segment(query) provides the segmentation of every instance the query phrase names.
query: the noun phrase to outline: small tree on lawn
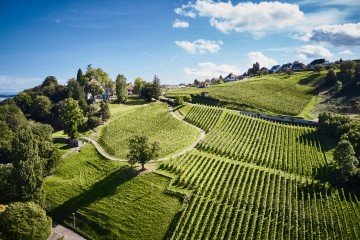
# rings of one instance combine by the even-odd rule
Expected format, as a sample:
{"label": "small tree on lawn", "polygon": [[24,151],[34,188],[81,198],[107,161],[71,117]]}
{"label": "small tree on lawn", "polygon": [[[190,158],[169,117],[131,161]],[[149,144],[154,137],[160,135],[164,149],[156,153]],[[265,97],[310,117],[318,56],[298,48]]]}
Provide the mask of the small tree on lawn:
{"label": "small tree on lawn", "polygon": [[78,137],[78,128],[83,122],[83,113],[79,106],[77,101],[73,100],[72,98],[68,98],[62,102],[60,110],[60,118],[65,128],[64,132],[68,134],[72,139],[74,139]]}
{"label": "small tree on lawn", "polygon": [[334,154],[334,159],[341,167],[341,176],[343,183],[345,180],[345,175],[349,174],[355,169],[358,162],[357,158],[354,156],[355,152],[350,142],[346,140],[341,140],[338,144],[334,151],[333,156]]}
{"label": "small tree on lawn", "polygon": [[319,75],[320,73],[320,72],[324,70],[324,67],[322,65],[318,64],[319,65],[315,65],[314,71],[318,73]]}
{"label": "small tree on lawn", "polygon": [[127,87],[126,80],[127,80],[124,75],[118,74],[117,78],[116,79],[116,93],[117,99],[119,103],[123,103],[127,101]]}
{"label": "small tree on lawn", "polygon": [[131,137],[129,145],[130,151],[127,156],[128,159],[130,164],[140,163],[142,167],[141,170],[142,171],[146,170],[144,166],[146,162],[150,161],[152,159],[156,160],[159,156],[159,143],[157,142],[149,143],[149,140],[147,136],[141,136],[135,135],[137,136]]}

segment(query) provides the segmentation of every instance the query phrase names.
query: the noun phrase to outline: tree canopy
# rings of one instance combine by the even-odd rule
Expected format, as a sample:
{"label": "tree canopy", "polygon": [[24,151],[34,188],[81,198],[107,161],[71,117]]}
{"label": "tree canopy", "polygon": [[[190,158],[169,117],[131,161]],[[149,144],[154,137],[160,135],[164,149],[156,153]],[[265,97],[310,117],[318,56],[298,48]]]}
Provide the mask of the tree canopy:
{"label": "tree canopy", "polygon": [[128,155],[127,155],[130,164],[140,163],[142,167],[141,171],[145,170],[145,166],[144,168],[145,163],[153,159],[156,160],[159,156],[158,151],[159,153],[159,143],[157,142],[156,141],[150,144],[147,136],[142,136],[134,135],[130,140],[129,144],[129,148],[130,150]]}
{"label": "tree canopy", "polygon": [[124,75],[120,74],[118,74],[116,80],[116,93],[117,99],[119,103],[123,103],[127,101],[127,87],[126,80],[127,80]]}
{"label": "tree canopy", "polygon": [[1,239],[8,240],[46,240],[50,236],[51,232],[52,222],[51,218],[46,216],[46,212],[38,205],[32,202],[15,202],[8,205],[5,210],[1,215],[0,222],[0,233]]}
{"label": "tree canopy", "polygon": [[356,167],[358,163],[358,161],[356,157],[355,156],[355,152],[350,142],[346,140],[341,140],[338,144],[334,151],[333,156],[334,154],[334,159],[341,167],[341,172],[342,180],[345,181],[346,174],[347,175],[348,175],[353,172],[353,171]]}
{"label": "tree canopy", "polygon": [[79,126],[83,123],[83,113],[78,104],[78,102],[71,98],[68,98],[62,102],[60,109],[60,119],[61,119],[65,129],[64,132],[68,134],[72,139],[74,139],[78,137],[78,130]]}
{"label": "tree canopy", "polygon": [[134,82],[134,85],[133,94],[138,95],[140,95],[142,90],[144,86],[144,82],[142,78],[141,77],[137,77]]}

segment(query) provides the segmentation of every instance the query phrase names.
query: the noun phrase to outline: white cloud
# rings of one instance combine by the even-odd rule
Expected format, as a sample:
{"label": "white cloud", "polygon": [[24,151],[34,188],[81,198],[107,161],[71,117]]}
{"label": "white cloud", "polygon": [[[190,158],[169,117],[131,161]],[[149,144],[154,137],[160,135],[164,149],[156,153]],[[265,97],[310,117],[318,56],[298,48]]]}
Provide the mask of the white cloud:
{"label": "white cloud", "polygon": [[182,5],[182,7],[180,8],[176,8],[174,11],[176,14],[187,17],[194,18],[195,18],[197,14],[196,13],[192,8],[192,3],[191,5],[190,1],[188,5]]}
{"label": "white cloud", "polygon": [[175,28],[187,28],[189,27],[189,23],[185,21],[182,21],[178,19],[176,19],[173,23],[172,27]]}
{"label": "white cloud", "polygon": [[317,58],[321,57],[325,58],[330,57],[333,55],[328,49],[321,46],[315,45],[305,45],[298,49],[298,53],[297,57],[304,60],[306,59],[313,58]]}
{"label": "white cloud", "polygon": [[310,0],[304,0],[300,2],[299,1],[299,5],[304,5],[323,6],[348,6],[353,7],[360,6],[360,2],[357,0],[316,0],[318,1]]}
{"label": "white cloud", "polygon": [[340,52],[339,53],[339,54],[344,55],[353,55],[354,53],[350,50],[344,50]]}
{"label": "white cloud", "polygon": [[223,64],[221,65],[217,65],[211,62],[207,62],[203,63],[198,63],[198,67],[196,68],[184,68],[184,72],[187,77],[191,79],[196,79],[200,80],[211,79],[215,77],[219,77],[221,75],[224,77],[230,73],[239,74],[240,70],[238,67],[230,65]]}
{"label": "white cloud", "polygon": [[221,48],[220,46],[224,43],[221,41],[215,41],[200,39],[197,40],[193,42],[187,41],[175,41],[175,44],[180,47],[187,51],[188,53],[193,54],[197,54],[214,53],[218,52]]}
{"label": "white cloud", "polygon": [[277,61],[271,58],[265,56],[263,53],[259,52],[249,52],[248,55],[250,65],[248,66],[252,66],[253,63],[258,62],[260,66],[260,67],[264,67],[271,68],[272,66],[277,64]]}
{"label": "white cloud", "polygon": [[360,22],[358,23],[353,23],[333,25],[323,25],[315,28],[311,31],[309,39],[313,41],[330,43],[335,46],[360,46]]}
{"label": "white cloud", "polygon": [[196,13],[200,16],[205,17],[209,17],[211,26],[213,26],[224,33],[229,33],[233,31],[238,32],[253,31],[259,34],[263,34],[264,30],[281,29],[295,25],[300,21],[304,21],[304,13],[300,10],[298,5],[294,4],[275,2],[263,2],[257,3],[247,2],[243,2],[233,5],[230,1],[226,2],[215,2],[211,0],[198,0],[194,3],[190,3],[175,10],[178,14],[184,15],[184,12],[191,13]]}

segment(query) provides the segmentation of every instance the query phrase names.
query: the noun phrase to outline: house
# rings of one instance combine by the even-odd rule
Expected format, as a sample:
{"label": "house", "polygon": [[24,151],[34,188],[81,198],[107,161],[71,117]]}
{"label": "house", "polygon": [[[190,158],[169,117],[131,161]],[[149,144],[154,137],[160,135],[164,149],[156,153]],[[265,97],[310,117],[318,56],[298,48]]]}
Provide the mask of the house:
{"label": "house", "polygon": [[128,85],[127,86],[127,94],[128,96],[132,96],[133,95],[134,85],[130,84]]}
{"label": "house", "polygon": [[285,63],[287,64],[283,64],[280,69],[280,70],[291,69],[293,64],[291,63]]}
{"label": "house", "polygon": [[210,86],[211,84],[208,82],[203,82],[199,84],[198,87],[199,88],[206,88]]}
{"label": "house", "polygon": [[296,62],[298,63],[295,63],[292,65],[291,70],[296,71],[300,71],[304,69],[305,67],[306,66],[302,63]]}
{"label": "house", "polygon": [[[100,87],[104,89],[104,93],[102,94],[95,95],[93,100],[95,101],[93,102],[99,102],[105,100],[109,100],[111,96],[111,88],[109,87],[104,87],[102,86]],[[85,85],[82,86],[83,90],[83,93],[87,101],[92,100],[92,96],[91,93],[85,93]],[[94,77],[92,77],[90,81],[90,83],[95,83],[101,85],[98,80]]]}
{"label": "house", "polygon": [[313,60],[309,65],[309,69],[312,70],[314,70],[316,65],[320,65],[324,66],[330,63],[329,62],[329,61],[325,59],[315,59],[317,60]]}
{"label": "house", "polygon": [[271,73],[275,73],[281,69],[281,66],[279,65],[275,65],[268,71]]}
{"label": "house", "polygon": [[228,76],[227,75],[223,81],[225,82],[229,82],[238,80],[238,76],[232,73],[231,72]]}

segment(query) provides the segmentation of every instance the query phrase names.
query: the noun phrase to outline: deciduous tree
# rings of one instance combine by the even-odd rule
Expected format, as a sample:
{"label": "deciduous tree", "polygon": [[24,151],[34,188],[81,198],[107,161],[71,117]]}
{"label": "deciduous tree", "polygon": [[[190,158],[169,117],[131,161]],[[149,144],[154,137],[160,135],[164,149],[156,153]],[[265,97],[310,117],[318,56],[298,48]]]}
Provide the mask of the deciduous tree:
{"label": "deciduous tree", "polygon": [[130,164],[140,163],[142,167],[141,171],[145,170],[145,166],[144,168],[145,163],[151,160],[155,160],[158,158],[159,154],[158,155],[159,149],[159,143],[157,142],[156,141],[150,144],[147,136],[135,136],[130,139],[129,146],[130,151],[128,155],[127,155]]}
{"label": "deciduous tree", "polygon": [[345,181],[345,177],[354,170],[358,163],[358,162],[357,158],[353,155],[355,155],[355,152],[350,142],[346,140],[341,140],[338,144],[334,151],[333,156],[334,154],[334,159],[341,167],[341,176],[343,181]]}
{"label": "deciduous tree", "polygon": [[68,98],[62,102],[60,109],[60,118],[65,128],[64,132],[68,134],[72,139],[74,139],[78,137],[78,128],[83,122],[83,113],[78,104],[77,101],[73,100],[72,98]]}
{"label": "deciduous tree", "polygon": [[127,101],[127,87],[126,80],[127,80],[124,75],[118,74],[117,78],[116,79],[116,92],[117,100],[120,102],[118,103],[123,103]]}
{"label": "deciduous tree", "polygon": [[144,86],[144,82],[142,78],[141,77],[137,77],[134,82],[134,88],[133,93],[136,95],[140,95],[142,90]]}

